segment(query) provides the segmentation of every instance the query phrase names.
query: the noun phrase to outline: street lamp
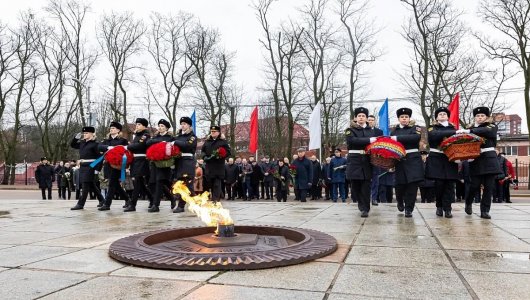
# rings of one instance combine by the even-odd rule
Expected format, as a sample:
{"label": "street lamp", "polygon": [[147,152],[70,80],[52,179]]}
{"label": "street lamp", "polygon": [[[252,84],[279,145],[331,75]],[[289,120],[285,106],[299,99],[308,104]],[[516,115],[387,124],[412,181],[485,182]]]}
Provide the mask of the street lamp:
{"label": "street lamp", "polygon": [[90,96],[90,86],[91,85],[87,86],[77,78],[72,78],[72,80],[76,82],[87,90],[88,109],[88,126],[93,126],[92,121],[91,103]]}

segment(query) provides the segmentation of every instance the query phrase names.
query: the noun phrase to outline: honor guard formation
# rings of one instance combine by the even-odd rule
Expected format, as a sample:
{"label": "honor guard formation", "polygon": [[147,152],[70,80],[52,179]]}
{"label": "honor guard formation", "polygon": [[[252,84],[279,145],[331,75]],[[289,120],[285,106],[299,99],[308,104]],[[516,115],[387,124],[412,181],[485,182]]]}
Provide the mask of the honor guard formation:
{"label": "honor guard formation", "polygon": [[[434,111],[435,122],[427,128],[426,136],[429,152],[421,151],[422,129],[414,124],[411,108],[401,108],[396,111],[398,123],[383,140],[383,131],[375,127],[375,118],[364,106],[354,109],[354,119],[344,133],[347,154],[339,147],[334,147],[322,165],[314,155],[306,157],[306,148],[299,148],[291,161],[287,158],[270,158],[266,155],[258,162],[254,156],[235,158],[219,126],[211,126],[197,156],[198,140],[189,117],[180,118],[180,126],[175,135],[170,134],[171,124],[163,119],[158,121],[155,135],[151,133],[146,118],[136,118],[134,133],[130,141],[122,136],[123,125],[118,122],[110,122],[106,139],[97,142],[94,127],[86,126],[70,142],[71,147],[79,150],[79,160],[60,164],[54,168],[44,156],[35,173],[43,199],[51,199],[52,182],[57,178],[60,198],[69,199],[73,190],[78,201],[72,210],[83,210],[88,197],[98,200],[98,211],[110,210],[114,199],[124,200],[124,212],[136,212],[139,198],[148,200],[147,212],[159,212],[162,200],[167,200],[174,213],[183,212],[186,204],[179,196],[171,193],[171,185],[178,180],[184,181],[192,195],[209,190],[211,201],[240,199],[247,202],[256,199],[270,200],[275,197],[278,202],[286,202],[289,194],[294,192],[295,200],[302,202],[321,199],[344,203],[351,196],[352,202],[357,203],[361,217],[368,217],[372,206],[391,201],[395,193],[398,211],[408,218],[412,217],[420,189],[421,202],[436,202],[436,216],[452,218],[452,202],[465,200],[465,213],[471,215],[473,202],[480,202],[480,218],[490,219],[491,200],[499,194],[499,178],[507,178],[506,169],[496,150],[497,126],[491,121],[490,110],[486,107],[473,108],[474,123],[466,129],[457,129],[449,120],[451,111],[443,106]],[[472,159],[456,160],[449,157],[443,147],[448,138],[468,134],[480,138],[480,151]],[[386,139],[389,150],[396,146],[403,154],[390,165],[380,164],[375,160],[385,159],[385,155],[378,157],[368,149]],[[457,197],[457,185],[464,184],[465,194]]]}

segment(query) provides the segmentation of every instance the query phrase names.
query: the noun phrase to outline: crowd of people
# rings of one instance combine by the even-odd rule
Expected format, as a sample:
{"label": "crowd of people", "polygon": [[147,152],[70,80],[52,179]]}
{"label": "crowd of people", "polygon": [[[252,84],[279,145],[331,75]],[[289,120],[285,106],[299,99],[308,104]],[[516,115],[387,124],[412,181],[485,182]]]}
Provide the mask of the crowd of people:
{"label": "crowd of people", "polygon": [[[420,189],[420,202],[436,202],[436,215],[452,218],[452,203],[465,200],[465,212],[472,215],[472,203],[478,201],[482,218],[489,218],[491,202],[510,202],[509,185],[515,178],[512,164],[496,150],[497,126],[491,121],[489,108],[479,106],[472,111],[476,122],[468,129],[457,130],[449,121],[450,111],[444,107],[438,108],[434,113],[436,120],[428,129],[428,143],[430,151],[420,151],[421,128],[415,125],[411,119],[412,109],[402,108],[395,112],[400,124],[392,128],[390,137],[405,146],[406,156],[396,164],[395,168],[385,169],[373,166],[364,150],[367,145],[374,142],[383,132],[375,126],[375,118],[366,108],[360,107],[354,110],[355,118],[345,132],[346,151],[338,147],[325,155],[322,164],[314,154],[307,157],[305,148],[300,148],[292,158],[273,158],[265,156],[258,160],[253,156],[244,157],[231,155],[230,148],[219,126],[212,126],[200,152],[200,157],[196,157],[197,141],[190,117],[180,118],[180,127],[174,136],[169,133],[170,123],[163,119],[159,121],[156,134],[150,135],[147,119],[137,118],[133,139],[129,141],[121,136],[122,124],[111,121],[108,137],[97,143],[94,127],[84,127],[81,133],[72,139],[71,146],[79,150],[80,159],[76,161],[60,162],[53,168],[44,157],[35,176],[42,191],[42,199],[52,199],[51,190],[52,182],[57,181],[59,199],[70,199],[73,191],[78,202],[71,210],[83,209],[88,196],[99,201],[98,209],[102,211],[109,210],[114,199],[123,199],[125,212],[135,211],[139,199],[149,199],[148,212],[159,212],[162,198],[168,200],[174,213],[184,212],[185,203],[178,194],[171,194],[171,183],[182,179],[193,194],[210,191],[212,201],[241,199],[246,202],[259,199],[286,202],[289,194],[294,194],[294,199],[301,202],[312,200],[329,200],[333,202],[345,202],[350,199],[357,204],[362,217],[368,217],[371,206],[392,202],[395,195],[398,210],[411,218]],[[438,149],[442,140],[457,133],[473,133],[485,139],[480,156],[474,160],[457,163],[449,161],[446,155]],[[124,146],[135,155],[124,182],[120,181],[120,170],[111,167],[105,162],[94,165],[97,159],[105,152],[119,145]],[[181,153],[170,166],[158,166],[146,159],[146,152],[149,147],[163,141],[179,146]],[[223,158],[216,155],[220,146],[228,151]]]}

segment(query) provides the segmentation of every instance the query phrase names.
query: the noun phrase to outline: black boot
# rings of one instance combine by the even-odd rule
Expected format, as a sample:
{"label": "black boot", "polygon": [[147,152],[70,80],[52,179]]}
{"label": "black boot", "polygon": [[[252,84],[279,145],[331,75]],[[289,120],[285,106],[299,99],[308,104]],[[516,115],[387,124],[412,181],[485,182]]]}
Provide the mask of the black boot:
{"label": "black boot", "polygon": [[398,201],[397,207],[400,212],[403,212],[404,210],[404,205],[403,203],[399,203]]}
{"label": "black boot", "polygon": [[176,206],[176,200],[174,199],[169,200],[171,201],[171,209],[173,210]]}
{"label": "black boot", "polygon": [[160,208],[156,206],[152,206],[152,207],[148,209],[148,212],[157,212],[161,211],[158,209]]}
{"label": "black boot", "polygon": [[121,207],[124,208],[130,207],[129,206],[129,201],[125,201],[125,204]]}
{"label": "black boot", "polygon": [[375,200],[373,200],[372,203],[373,206],[378,206],[378,202]]}
{"label": "black boot", "polygon": [[470,205],[466,204],[465,207],[465,212],[469,215],[473,214],[472,213],[472,205]]}
{"label": "black boot", "polygon": [[73,207],[72,206],[71,210],[79,210],[83,209],[83,206],[77,205]]}
{"label": "black boot", "polygon": [[412,211],[407,209],[406,211],[405,209],[405,217],[409,218],[412,217]]}
{"label": "black boot", "polygon": [[437,207],[436,211],[436,215],[440,217],[444,216],[443,215],[443,211],[441,207]]}
{"label": "black boot", "polygon": [[99,211],[103,211],[110,210],[110,207],[106,205],[104,205],[98,208]]}
{"label": "black boot", "polygon": [[174,212],[172,213],[180,213],[184,212],[184,208],[180,207],[178,207],[172,211]]}
{"label": "black boot", "polygon": [[445,218],[451,218],[453,217],[451,211],[452,210],[445,210]]}
{"label": "black boot", "polygon": [[361,214],[362,219],[363,218],[367,218],[369,216],[368,211],[362,211]]}
{"label": "black boot", "polygon": [[481,213],[480,217],[484,219],[491,219],[491,217],[488,212],[481,212]]}
{"label": "black boot", "polygon": [[135,207],[131,206],[129,206],[125,208],[124,211],[125,212],[131,212],[136,211]]}

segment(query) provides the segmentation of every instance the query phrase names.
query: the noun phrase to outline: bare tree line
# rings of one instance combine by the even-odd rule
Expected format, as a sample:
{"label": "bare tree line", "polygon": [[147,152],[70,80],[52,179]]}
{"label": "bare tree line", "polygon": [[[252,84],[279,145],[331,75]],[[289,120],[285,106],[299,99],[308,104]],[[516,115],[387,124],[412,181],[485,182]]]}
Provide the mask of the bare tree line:
{"label": "bare tree line", "polygon": [[[0,24],[0,156],[10,166],[20,159],[20,129],[27,125],[40,134],[32,146],[54,161],[70,155],[68,141],[72,134],[87,124],[98,124],[103,128],[111,119],[127,123],[134,119],[130,112],[131,99],[141,99],[144,104],[143,111],[151,122],[157,122],[152,112],[156,106],[175,128],[183,106],[195,107],[203,124],[230,124],[228,134],[231,144],[235,143],[235,122],[242,116],[241,105],[248,91],[235,80],[235,53],[225,48],[219,30],[201,23],[198,17],[185,12],[167,13],[152,12],[148,20],[143,20],[126,11],[113,11],[100,16],[93,25],[88,22],[88,16],[93,13],[89,5],[79,0],[51,0],[37,12],[23,11],[15,25]],[[277,24],[271,24],[270,17],[277,6],[275,0],[255,0],[251,5],[260,26],[259,40],[264,61],[261,72],[263,80],[258,88],[260,102],[268,106],[259,113],[261,118],[270,119],[260,136],[263,147],[272,155],[290,155],[294,147],[295,123],[305,124],[309,113],[318,102],[322,105],[323,150],[342,144],[342,133],[349,124],[354,108],[360,105],[370,90],[366,78],[371,63],[380,59],[385,53],[377,44],[379,27],[369,16],[369,0],[312,0],[297,9],[295,14]],[[402,28],[402,36],[410,45],[410,60],[399,73],[403,85],[414,97],[426,126],[432,121],[432,113],[437,107],[448,104],[458,91],[462,94],[460,123],[469,123],[472,106],[487,105],[495,112],[505,109],[498,99],[503,84],[521,71],[524,78],[526,111],[530,114],[530,57],[527,50],[529,1],[509,0],[483,1],[479,13],[483,20],[500,33],[500,40],[475,31],[465,23],[462,12],[453,7],[450,0],[401,0],[411,15]],[[95,105],[91,105],[90,90],[96,66],[105,66],[109,79],[102,88],[104,97]],[[5,174],[3,183],[13,182],[15,174]],[[89,27],[95,28],[96,36],[91,36]]]}

